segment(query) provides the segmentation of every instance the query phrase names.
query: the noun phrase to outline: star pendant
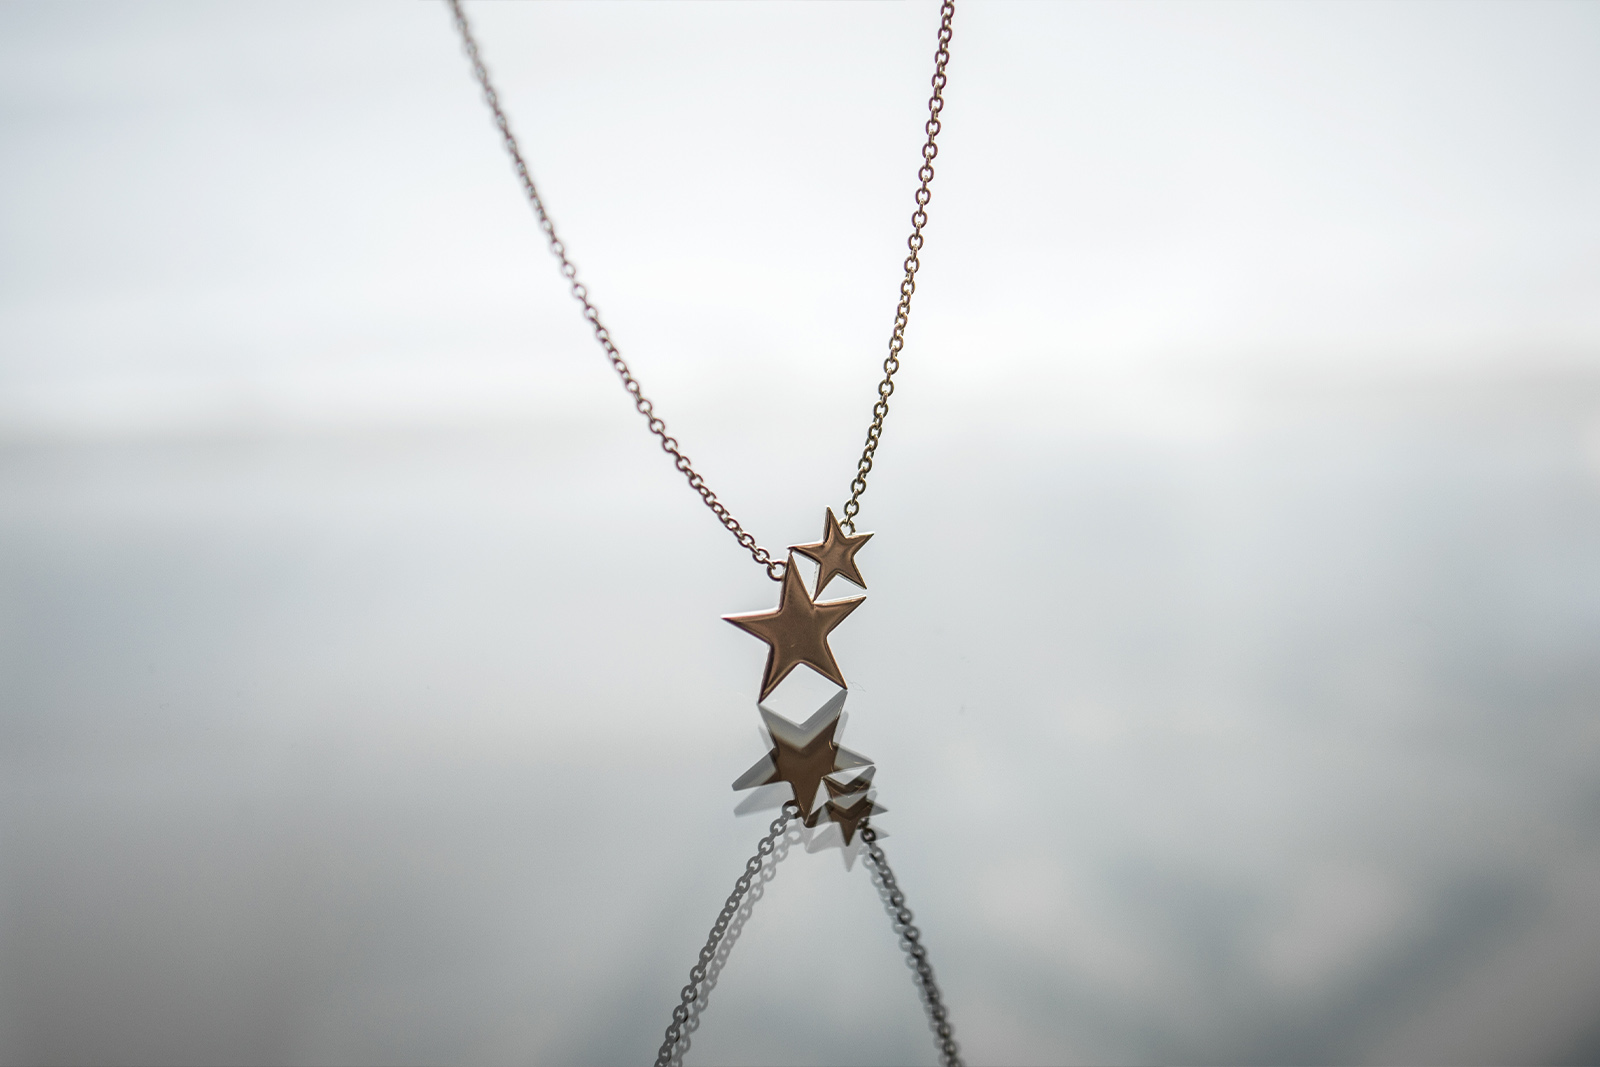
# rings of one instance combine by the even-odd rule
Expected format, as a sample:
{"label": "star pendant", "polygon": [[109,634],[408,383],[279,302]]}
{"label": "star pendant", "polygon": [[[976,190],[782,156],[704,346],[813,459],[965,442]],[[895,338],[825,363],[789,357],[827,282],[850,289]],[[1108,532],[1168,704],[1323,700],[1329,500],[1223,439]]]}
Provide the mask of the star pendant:
{"label": "star pendant", "polygon": [[862,597],[817,603],[807,594],[791,554],[782,579],[779,605],[775,611],[723,616],[727,621],[763,640],[770,646],[759,699],[764,700],[797,665],[805,664],[842,688],[846,684],[827,642],[827,635],[866,598]]}
{"label": "star pendant", "polygon": [[824,539],[817,543],[791,546],[791,550],[802,554],[818,564],[818,575],[814,596],[819,596],[834,576],[841,576],[864,589],[866,585],[854,560],[856,553],[874,534],[846,535],[830,507],[826,513]]}

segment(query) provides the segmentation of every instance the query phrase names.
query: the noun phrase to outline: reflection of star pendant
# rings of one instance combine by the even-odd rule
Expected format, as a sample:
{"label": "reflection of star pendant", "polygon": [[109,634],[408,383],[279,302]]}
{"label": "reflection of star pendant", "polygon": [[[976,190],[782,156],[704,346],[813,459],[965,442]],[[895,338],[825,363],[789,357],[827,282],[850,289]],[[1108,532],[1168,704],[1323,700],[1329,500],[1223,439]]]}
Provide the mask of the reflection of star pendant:
{"label": "reflection of star pendant", "polygon": [[840,827],[845,845],[851,843],[860,825],[870,816],[884,813],[888,810],[876,804],[870,788],[876,768],[870,768],[844,784],[836,782],[833,777],[826,777],[821,780],[828,793],[827,801],[813,810],[803,823],[808,827],[815,827],[825,812],[831,821]]}
{"label": "reflection of star pendant", "polygon": [[[888,810],[877,805],[870,796],[864,796],[848,807],[831,798],[825,806],[831,820],[840,827],[845,845],[851,843],[860,825],[870,816],[884,813]],[[825,779],[824,784],[828,786],[830,794],[834,793],[834,783],[829,779]]]}
{"label": "reflection of star pendant", "polygon": [[846,535],[830,507],[826,513],[824,537],[823,542],[791,546],[792,550],[808,557],[818,565],[817,585],[813,595],[819,596],[834,576],[841,576],[862,588],[867,588],[853,557],[857,552],[874,534]]}
{"label": "reflection of star pendant", "polygon": [[759,708],[774,747],[733,784],[733,789],[740,790],[781,782],[789,783],[803,816],[811,816],[819,784],[828,782],[830,801],[836,786],[826,777],[837,772],[870,766],[870,760],[837,744],[836,735],[846,693],[839,693],[803,724],[796,724],[764,707]]}
{"label": "reflection of star pendant", "polygon": [[807,593],[790,555],[782,581],[779,605],[775,611],[724,616],[726,620],[766,642],[770,647],[760,694],[760,700],[765,700],[782,680],[798,665],[805,664],[842,688],[847,687],[827,642],[827,635],[866,598],[858,597],[845,600],[815,603]]}

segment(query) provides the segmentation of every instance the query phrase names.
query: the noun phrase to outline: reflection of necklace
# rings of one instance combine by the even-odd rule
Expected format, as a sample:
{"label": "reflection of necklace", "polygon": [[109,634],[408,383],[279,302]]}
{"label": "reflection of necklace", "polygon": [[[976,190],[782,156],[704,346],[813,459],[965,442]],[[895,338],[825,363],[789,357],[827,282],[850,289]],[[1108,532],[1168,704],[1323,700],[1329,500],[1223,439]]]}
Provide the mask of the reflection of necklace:
{"label": "reflection of necklace", "polygon": [[[725,507],[679,447],[619,352],[555,230],[503,110],[459,0],[450,0],[455,23],[515,170],[552,251],[595,336],[652,433],[697,494],[771,579],[781,583],[778,607],[774,611],[727,616],[727,620],[769,645],[759,699],[764,702],[797,666],[808,666],[842,690],[801,725],[758,705],[773,748],[734,784],[734,789],[787,785],[792,794],[737,881],[691,972],[657,1057],[657,1066],[681,1062],[708,995],[707,975],[718,971],[731,945],[730,924],[742,922],[781,851],[786,851],[796,816],[812,850],[834,829],[849,861],[862,850],[912,963],[943,1064],[961,1064],[941,995],[917,930],[869,820],[885,809],[875,806],[872,762],[837,743],[846,684],[828,644],[828,634],[866,599],[817,600],[835,576],[866,588],[854,556],[873,534],[857,534],[855,522],[894,389],[923,243],[946,75],[955,0],[943,0],[928,118],[907,254],[882,381],[842,521],[828,508],[822,541],[792,546],[785,560],[774,559]],[[809,593],[795,564],[795,552],[817,564],[815,587]]]}

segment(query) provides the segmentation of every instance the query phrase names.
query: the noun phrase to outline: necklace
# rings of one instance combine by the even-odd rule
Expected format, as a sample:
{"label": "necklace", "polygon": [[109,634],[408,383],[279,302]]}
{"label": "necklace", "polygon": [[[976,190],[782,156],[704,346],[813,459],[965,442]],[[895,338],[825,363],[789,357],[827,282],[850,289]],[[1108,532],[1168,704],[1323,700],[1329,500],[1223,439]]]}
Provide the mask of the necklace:
{"label": "necklace", "polygon": [[[876,804],[874,762],[837,742],[848,687],[828,643],[828,635],[865,601],[864,595],[825,601],[820,597],[836,577],[865,590],[866,584],[854,557],[874,534],[857,532],[856,522],[890,407],[924,243],[954,13],[954,0],[943,0],[912,227],[882,378],[842,519],[826,508],[822,541],[792,545],[780,560],[748,532],[694,468],[619,351],[555,229],[499,99],[460,0],[449,0],[457,31],[519,181],[548,244],[595,337],[647,427],[707,507],[781,590],[775,610],[724,616],[725,620],[768,645],[757,706],[773,748],[732,784],[735,790],[787,785],[793,792],[737,879],[680,994],[655,1062],[658,1067],[682,1063],[715,977],[731,948],[730,932],[748,916],[753,888],[789,841],[792,821],[807,831],[836,827],[846,849],[857,840],[913,970],[943,1066],[958,1067],[962,1063],[949,1018],[920,934],[870,820],[887,810]],[[794,723],[763,704],[779,685],[799,666],[809,667],[840,690],[803,723]],[[815,587],[808,591],[794,560],[796,553],[816,565]]]}

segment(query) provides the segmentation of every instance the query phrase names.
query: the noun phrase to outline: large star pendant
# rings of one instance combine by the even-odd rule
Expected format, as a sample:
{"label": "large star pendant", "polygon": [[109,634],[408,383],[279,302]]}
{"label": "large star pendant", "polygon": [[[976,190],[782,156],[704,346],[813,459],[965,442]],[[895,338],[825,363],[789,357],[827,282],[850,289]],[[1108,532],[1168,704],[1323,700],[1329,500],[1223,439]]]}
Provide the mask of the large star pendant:
{"label": "large star pendant", "polygon": [[840,693],[803,724],[796,724],[764,707],[759,709],[775,746],[732,785],[735,791],[784,781],[789,783],[803,816],[810,816],[819,787],[827,776],[835,772],[872,765],[870,760],[839,745],[835,738],[846,693]]}
{"label": "large star pendant", "polygon": [[726,620],[766,642],[770,646],[760,696],[763,701],[795,667],[803,663],[842,688],[847,685],[827,644],[827,635],[866,598],[858,597],[845,600],[815,603],[805,590],[791,554],[783,577],[778,608],[774,611],[723,616]]}
{"label": "large star pendant", "polygon": [[867,588],[854,559],[855,554],[874,534],[846,535],[830,507],[826,513],[824,539],[817,543],[791,546],[792,551],[801,553],[818,564],[818,575],[814,596],[819,596],[834,576],[841,576],[862,588]]}

